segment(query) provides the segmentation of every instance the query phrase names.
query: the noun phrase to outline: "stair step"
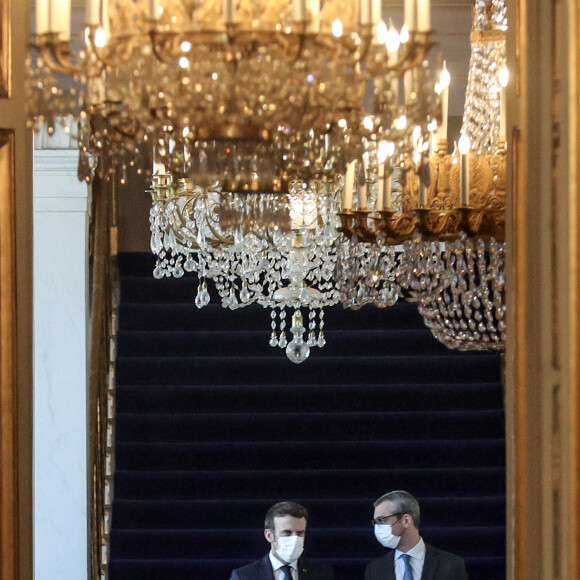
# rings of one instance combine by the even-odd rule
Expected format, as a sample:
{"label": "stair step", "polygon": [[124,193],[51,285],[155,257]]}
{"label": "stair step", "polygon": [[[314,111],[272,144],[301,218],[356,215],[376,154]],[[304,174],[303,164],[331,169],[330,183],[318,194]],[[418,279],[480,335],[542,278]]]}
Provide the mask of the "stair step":
{"label": "stair step", "polygon": [[[195,558],[190,558],[185,559],[121,559],[117,558],[110,563],[109,570],[111,577],[120,578],[124,580],[188,580],[227,580],[230,576],[232,570],[248,563],[248,559],[219,557],[215,559]],[[469,580],[495,580],[505,577],[505,557],[494,556],[492,557],[482,557],[466,558],[466,562],[469,572]],[[368,562],[366,558],[350,558],[345,556],[341,558],[327,558],[322,561],[334,567],[336,580],[355,580],[363,577],[365,567]],[[208,570],[212,570],[212,578],[208,578]]]}
{"label": "stair step", "polygon": [[[364,498],[370,503],[390,489],[412,489],[417,497],[430,497],[444,495],[467,497],[475,495],[501,495],[505,493],[505,466],[480,467],[414,468],[385,467],[381,465],[371,469],[344,469],[336,467],[332,469],[282,469],[276,470],[265,467],[258,470],[244,470],[228,471],[223,469],[180,471],[125,470],[117,468],[115,472],[115,498],[120,499],[190,500],[213,499],[254,499],[257,494],[278,498],[311,497],[323,499],[331,497]],[[257,514],[261,519],[264,514]]]}
{"label": "stair step", "polygon": [[[129,558],[186,558],[197,552],[205,558],[218,558],[227,545],[229,558],[243,558],[254,551],[254,547],[258,541],[263,543],[264,551],[268,551],[262,529],[233,527],[228,529],[178,530],[113,530],[112,535],[112,544],[115,548],[111,555],[115,557],[115,551]],[[445,550],[457,552],[470,556],[496,556],[504,550],[505,535],[504,526],[454,527],[435,526],[422,528],[422,535],[426,542]],[[371,560],[379,556],[384,552],[377,543],[372,529],[370,525],[365,528],[329,528],[323,529],[307,528],[306,541],[309,557],[318,558],[329,558],[334,554],[356,553]]]}
{"label": "stair step", "polygon": [[394,356],[360,356],[354,361],[346,357],[335,360],[330,364],[322,357],[314,356],[300,365],[293,365],[281,352],[279,357],[258,356],[254,357],[229,356],[225,352],[221,358],[217,352],[215,357],[135,357],[119,359],[117,363],[117,382],[121,384],[135,383],[144,384],[187,384],[191,383],[220,385],[235,382],[242,384],[289,383],[317,381],[327,383],[357,383],[361,384],[376,382],[380,376],[387,383],[416,383],[435,382],[464,383],[476,377],[483,382],[499,381],[499,369],[491,363],[496,357],[484,353],[466,354],[459,356],[455,353],[437,357],[437,363],[432,365],[432,357]]}
{"label": "stair step", "polygon": [[[240,413],[117,413],[116,442],[213,442],[262,440],[266,438],[270,441],[343,441],[346,432],[352,441],[370,441],[396,439],[403,432],[406,439],[462,439],[467,440],[484,437],[504,437],[503,412],[499,410],[467,411],[384,412],[283,412],[254,414]],[[256,433],[256,424],[259,420],[260,430]],[[321,423],[326,426],[323,432],[320,428]]]}
{"label": "stair step", "polygon": [[399,411],[488,410],[502,408],[502,388],[499,382],[491,382],[423,383],[406,384],[391,382],[384,384],[375,380],[362,384],[343,384],[340,380],[333,384],[321,382],[316,384],[292,382],[287,384],[265,383],[259,385],[228,383],[217,385],[206,385],[116,384],[116,407],[118,412],[210,413],[220,408],[232,412],[262,413],[267,412],[303,412],[307,409],[319,411],[361,412],[369,409]]}
{"label": "stair step", "polygon": [[[238,521],[245,521],[258,530],[262,524],[262,515],[278,500],[277,496],[268,498],[235,500],[230,499],[208,500],[131,500],[115,499],[113,510],[115,517],[121,521],[124,529],[171,529],[190,528],[193,521],[199,526],[204,521],[208,527],[225,528],[231,526],[232,512]],[[460,526],[469,526],[476,518],[480,525],[502,526],[505,522],[505,497],[499,496],[473,497],[447,496],[435,497],[418,497],[421,508],[421,518],[424,525],[448,526],[452,524]],[[367,498],[328,498],[298,497],[293,499],[309,508],[309,527],[318,529],[351,527],[357,521],[361,527],[367,529],[373,512],[372,502]]]}
{"label": "stair step", "polygon": [[148,254],[121,254],[118,258],[121,281],[116,377],[115,475],[109,580],[228,580],[232,570],[264,555],[268,547],[263,535],[263,515],[274,502],[289,498],[304,504],[310,511],[306,555],[332,564],[336,580],[362,579],[367,562],[386,553],[375,539],[370,523],[374,500],[390,489],[409,489],[421,504],[421,533],[427,542],[465,557],[470,580],[505,580],[505,434],[500,362],[498,354],[452,352],[435,340],[424,324],[415,304],[401,300],[391,308],[366,307],[353,312],[338,305],[324,310],[325,348],[312,348],[310,358],[300,366],[290,363],[281,349],[268,346],[271,328],[270,310],[253,305],[233,311],[222,307],[214,289],[210,305],[196,309],[197,276],[157,280],[152,277],[155,258]]}
{"label": "stair step", "polygon": [[[283,354],[279,348],[269,347],[270,330],[267,326],[261,329],[251,330],[213,330],[195,327],[189,330],[173,331],[144,330],[120,331],[117,337],[117,355],[121,357],[144,356],[208,356],[219,352],[223,353],[234,352],[238,355],[268,355],[279,358]],[[325,330],[326,346],[322,348],[315,348],[311,353],[317,357],[350,356],[353,352],[353,344],[357,351],[370,354],[397,355],[406,356],[410,351],[437,356],[449,354],[449,350],[442,344],[434,340],[430,332],[426,328],[405,330],[389,329],[378,329],[358,330],[346,332],[330,328]]]}
{"label": "stair step", "polygon": [[346,466],[352,470],[373,468],[379,459],[382,465],[412,468],[417,467],[445,467],[497,466],[503,464],[505,449],[503,439],[485,439],[461,442],[446,440],[409,441],[405,440],[373,441],[360,442],[354,441],[343,441],[330,443],[309,441],[299,442],[265,442],[159,443],[130,443],[118,442],[116,450],[116,465],[123,469],[149,470],[196,469],[209,469],[218,464],[225,470],[250,469],[281,469],[285,467],[298,470],[310,468],[330,469],[336,466]]}
{"label": "stair step", "polygon": [[[196,308],[193,298],[181,303],[121,303],[119,311],[120,327],[126,330],[156,330],[181,331],[194,329],[219,330],[231,330],[254,329],[261,330],[269,336],[271,322],[270,311],[259,306],[253,305],[234,311],[224,308],[219,303],[212,303],[201,309]],[[356,311],[345,310],[340,305],[324,309],[325,330],[363,330],[370,326],[382,328],[423,329],[424,325],[415,304],[399,301],[394,307],[382,309],[369,306]],[[307,314],[306,308],[302,314]]]}

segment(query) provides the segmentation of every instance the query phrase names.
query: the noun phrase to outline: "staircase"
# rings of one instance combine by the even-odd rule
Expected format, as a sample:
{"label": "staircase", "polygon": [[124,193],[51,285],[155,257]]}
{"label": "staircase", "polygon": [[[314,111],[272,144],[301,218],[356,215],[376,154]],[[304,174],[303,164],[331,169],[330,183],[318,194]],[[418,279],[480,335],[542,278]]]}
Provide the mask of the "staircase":
{"label": "staircase", "polygon": [[304,504],[310,511],[305,554],[333,565],[336,580],[363,580],[366,563],[384,554],[371,529],[372,501],[387,491],[404,488],[418,497],[422,510],[421,534],[427,542],[465,557],[470,580],[503,580],[505,576],[505,461],[504,420],[499,360],[497,355],[456,353],[439,344],[424,327],[414,305],[402,302],[384,311],[370,306],[352,313],[339,307],[325,312],[327,346],[313,349],[309,359],[300,366],[289,362],[281,349],[269,347],[270,312],[256,306],[230,313],[215,302],[200,311],[193,304],[197,283],[193,276],[159,281],[152,278],[153,257],[143,254],[120,255],[121,299],[117,365],[115,490],[109,571],[111,580],[228,580],[232,569],[264,556],[269,547],[263,535],[264,512],[276,501],[290,499]]}

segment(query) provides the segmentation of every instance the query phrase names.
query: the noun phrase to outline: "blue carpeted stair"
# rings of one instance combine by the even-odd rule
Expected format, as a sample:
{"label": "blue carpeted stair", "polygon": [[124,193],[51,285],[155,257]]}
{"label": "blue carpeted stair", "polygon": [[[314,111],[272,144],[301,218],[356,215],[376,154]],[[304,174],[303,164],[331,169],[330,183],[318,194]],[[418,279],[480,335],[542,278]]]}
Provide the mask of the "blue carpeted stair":
{"label": "blue carpeted stair", "polygon": [[232,569],[264,555],[268,548],[262,531],[264,513],[273,502],[289,498],[305,504],[311,512],[305,553],[334,565],[336,580],[363,580],[366,563],[384,553],[374,537],[370,522],[373,500],[387,490],[406,489],[417,495],[422,507],[422,534],[426,541],[466,557],[470,580],[503,580],[505,576],[505,465],[504,418],[498,356],[451,352],[435,341],[424,327],[414,305],[405,302],[384,310],[368,307],[356,312],[328,308],[325,328],[327,347],[312,350],[310,359],[298,367],[287,360],[283,350],[269,347],[269,311],[253,307],[231,313],[215,303],[199,311],[193,304],[197,281],[192,277],[159,281],[152,278],[153,257],[143,254],[123,254],[119,257],[122,285],[117,363],[115,492],[110,565],[110,580],[228,580]]}

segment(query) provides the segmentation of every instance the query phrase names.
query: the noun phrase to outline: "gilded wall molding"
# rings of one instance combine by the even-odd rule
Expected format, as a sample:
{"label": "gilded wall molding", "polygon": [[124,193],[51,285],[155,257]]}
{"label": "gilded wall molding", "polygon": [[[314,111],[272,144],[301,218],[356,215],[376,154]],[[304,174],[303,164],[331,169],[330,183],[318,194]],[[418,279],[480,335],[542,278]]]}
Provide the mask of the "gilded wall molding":
{"label": "gilded wall molding", "polygon": [[0,580],[7,580],[17,578],[18,562],[18,517],[17,512],[18,500],[17,477],[18,465],[17,442],[15,418],[17,416],[16,401],[17,370],[16,365],[16,296],[15,219],[14,131],[0,128]]}
{"label": "gilded wall molding", "polygon": [[11,37],[10,16],[11,9],[10,0],[0,0],[0,98],[9,98],[11,95]]}

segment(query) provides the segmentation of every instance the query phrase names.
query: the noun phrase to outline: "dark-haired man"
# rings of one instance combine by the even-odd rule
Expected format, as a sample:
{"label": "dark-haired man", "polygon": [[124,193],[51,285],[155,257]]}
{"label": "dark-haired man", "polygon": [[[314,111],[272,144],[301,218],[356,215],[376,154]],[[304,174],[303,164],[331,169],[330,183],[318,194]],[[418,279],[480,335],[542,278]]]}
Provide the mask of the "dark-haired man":
{"label": "dark-haired man", "polygon": [[265,518],[264,533],[266,539],[270,544],[270,552],[262,559],[233,571],[230,580],[334,580],[333,572],[328,566],[301,556],[304,545],[304,540],[308,516],[306,508],[296,503],[287,501],[274,504],[268,511]]}
{"label": "dark-haired man", "polygon": [[393,491],[382,496],[374,502],[374,515],[372,521],[376,537],[379,543],[390,550],[385,556],[368,564],[365,575],[365,580],[468,580],[464,560],[458,556],[435,548],[425,543],[419,534],[420,510],[417,500],[407,491]]}

